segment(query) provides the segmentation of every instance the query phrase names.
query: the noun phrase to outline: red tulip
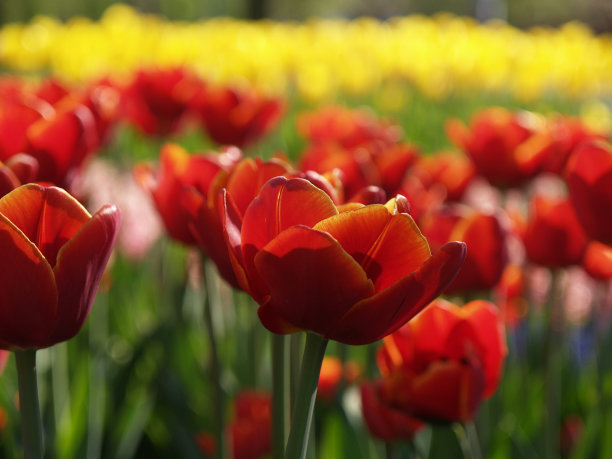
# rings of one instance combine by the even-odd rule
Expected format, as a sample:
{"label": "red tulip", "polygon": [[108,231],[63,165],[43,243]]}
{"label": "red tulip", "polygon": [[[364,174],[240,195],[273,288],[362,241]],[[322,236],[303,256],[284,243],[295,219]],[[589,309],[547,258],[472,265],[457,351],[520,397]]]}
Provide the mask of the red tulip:
{"label": "red tulip", "polygon": [[447,293],[461,292],[479,290],[487,290],[495,286],[500,279],[508,260],[506,244],[506,233],[502,226],[499,216],[481,212],[459,205],[439,209],[425,214],[420,220],[421,229],[430,243],[432,250],[436,250],[448,241],[455,240],[466,242],[467,254],[464,264],[454,280],[447,289]]}
{"label": "red tulip", "polygon": [[447,122],[446,128],[447,134],[454,144],[467,153],[473,162],[478,174],[484,177],[494,186],[509,187],[521,185],[533,175],[524,173],[515,156],[516,149],[532,135],[534,130],[530,123],[530,117],[526,112],[514,113],[503,108],[495,107],[482,110],[473,116],[469,128],[457,119],[452,119]]}
{"label": "red tulip", "polygon": [[534,263],[550,267],[563,267],[575,264],[580,264],[588,241],[586,234],[582,228],[568,199],[551,198],[543,196],[535,196],[530,203],[530,209],[524,236],[524,241],[527,258]]}
{"label": "red tulip", "polygon": [[421,156],[416,163],[410,170],[410,175],[417,175],[424,186],[428,189],[436,185],[440,185],[446,191],[445,201],[459,201],[467,188],[472,182],[475,177],[476,171],[472,163],[466,155],[443,151],[434,154]]}
{"label": "red tulip", "polygon": [[249,146],[271,131],[278,124],[285,109],[285,104],[280,98],[266,97],[253,90],[240,90],[236,88],[212,88],[208,87],[201,94],[201,98],[196,104],[196,109],[202,120],[205,129],[212,140],[219,144],[235,145],[242,148]]}
{"label": "red tulip", "polygon": [[583,142],[599,140],[605,140],[607,136],[589,129],[580,118],[567,117],[558,115],[548,120],[545,126],[517,148],[516,157],[521,168],[529,174],[534,174],[542,172],[548,172],[560,175],[563,171],[570,155],[575,148]]}
{"label": "red tulip", "polygon": [[381,399],[379,393],[380,381],[361,384],[361,393],[362,411],[366,426],[373,436],[387,442],[407,440],[412,440],[417,431],[424,427],[423,422],[407,414],[403,411],[386,404]]}
{"label": "red tulip", "polygon": [[45,118],[40,118],[27,128],[27,134],[29,145],[27,152],[38,160],[39,168],[37,180],[51,183],[63,187],[69,187],[77,174],[86,158],[99,146],[99,142],[93,113],[77,99],[70,97],[64,97],[54,108],[54,112]]}
{"label": "red tulip", "polygon": [[401,139],[402,129],[394,123],[377,119],[373,113],[364,109],[352,109],[340,106],[332,105],[321,108],[316,111],[302,113],[297,120],[297,129],[300,134],[314,144],[327,144],[332,143],[347,149],[369,145],[375,143],[390,146],[395,144]]}
{"label": "red tulip", "polygon": [[336,357],[330,356],[326,356],[323,360],[320,371],[317,389],[317,399],[328,402],[332,402],[336,398],[343,376],[343,366],[341,361]]}
{"label": "red tulip", "polygon": [[113,206],[104,207],[92,216],[72,197],[62,189],[29,184],[20,187],[0,199],[0,287],[3,292],[0,311],[0,347],[5,349],[28,348],[43,348],[71,338],[79,331],[87,318],[101,277],[110,254],[118,230],[119,220],[119,210]]}
{"label": "red tulip", "polygon": [[195,187],[205,198],[210,195],[212,200],[216,193],[208,193],[215,185],[215,180],[220,179],[238,162],[242,154],[237,148],[230,148],[221,153],[207,153],[191,155],[179,145],[169,143],[163,146],[160,157],[159,170],[155,171],[153,167],[147,164],[138,164],[134,169],[134,175],[143,188],[150,192],[168,232],[171,237],[185,244],[194,244],[196,240],[189,229],[189,218],[187,212],[180,204],[183,191],[188,187]]}
{"label": "red tulip", "polygon": [[612,246],[612,149],[609,144],[601,143],[590,143],[578,148],[569,159],[565,173],[570,192],[570,198],[577,216],[580,222],[590,237]]}
{"label": "red tulip", "polygon": [[127,119],[145,134],[162,136],[174,133],[181,129],[186,116],[192,106],[192,101],[202,89],[204,83],[196,76],[183,67],[164,69],[145,69],[138,71],[130,85],[124,90],[123,97],[124,108]]}
{"label": "red tulip", "polygon": [[302,330],[312,331],[327,338],[350,344],[364,344],[378,340],[397,329],[443,291],[458,271],[465,256],[465,244],[457,242],[448,243],[432,257],[427,243],[410,216],[403,212],[407,201],[401,196],[383,205],[370,205],[340,213],[328,195],[306,180],[276,177],[264,185],[258,197],[252,201],[243,215],[238,211],[229,193],[223,193],[222,221],[236,277],[245,291],[249,292],[260,304],[258,314],[263,324],[271,331],[284,334]]}
{"label": "red tulip", "polygon": [[236,396],[235,409],[235,419],[229,424],[229,432],[234,459],[258,459],[264,457],[272,451],[272,430],[271,407],[271,398],[269,394],[252,391],[246,391]]}
{"label": "red tulip", "polygon": [[442,300],[437,300],[402,328],[386,338],[378,354],[378,364],[382,374],[381,399],[393,406],[421,419],[451,422],[472,420],[480,403],[494,393],[499,382],[506,352],[505,335],[498,310],[492,303],[480,300],[473,301],[461,308]]}

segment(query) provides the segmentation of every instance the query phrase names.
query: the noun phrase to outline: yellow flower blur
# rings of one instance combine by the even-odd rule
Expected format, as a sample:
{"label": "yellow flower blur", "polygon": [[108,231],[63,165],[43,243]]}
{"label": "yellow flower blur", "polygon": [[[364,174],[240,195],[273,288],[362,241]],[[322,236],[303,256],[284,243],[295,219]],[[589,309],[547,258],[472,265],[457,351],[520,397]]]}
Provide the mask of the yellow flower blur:
{"label": "yellow flower blur", "polygon": [[23,71],[47,71],[69,82],[80,82],[109,75],[121,77],[144,65],[188,65],[212,83],[252,84],[263,90],[276,93],[294,90],[302,97],[319,100],[341,93],[365,94],[384,87],[388,91],[380,96],[393,102],[396,89],[407,83],[435,99],[457,92],[482,91],[504,92],[523,100],[535,99],[546,94],[560,94],[566,97],[595,98],[612,95],[612,38],[595,35],[581,23],[569,23],[557,29],[545,28],[522,31],[501,22],[480,24],[471,19],[442,15],[434,17],[412,16],[381,21],[367,18],[352,20],[312,20],[302,23],[264,21],[252,22],[225,18],[191,22],[172,22],[156,16],[144,15],[125,5],[113,5],[98,22],[78,17],[63,24],[48,17],[37,17],[27,24],[9,24],[0,29],[0,65]]}

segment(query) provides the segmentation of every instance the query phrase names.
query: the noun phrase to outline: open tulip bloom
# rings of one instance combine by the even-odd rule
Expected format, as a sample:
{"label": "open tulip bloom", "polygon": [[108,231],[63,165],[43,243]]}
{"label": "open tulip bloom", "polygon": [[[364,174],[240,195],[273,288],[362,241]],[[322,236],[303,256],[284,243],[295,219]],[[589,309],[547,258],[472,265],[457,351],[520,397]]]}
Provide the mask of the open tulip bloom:
{"label": "open tulip bloom", "polygon": [[284,334],[301,330],[314,332],[325,338],[349,344],[367,344],[378,340],[396,330],[440,294],[456,275],[465,257],[466,249],[463,242],[449,242],[432,256],[428,243],[408,213],[402,212],[407,208],[405,199],[399,195],[385,205],[375,204],[343,211],[334,204],[327,194],[306,180],[276,177],[265,184],[241,218],[234,205],[231,195],[224,193],[222,207],[224,228],[234,268],[241,286],[260,303],[258,314],[264,326],[275,333]]}
{"label": "open tulip bloom", "polygon": [[20,400],[26,457],[42,457],[42,445],[36,388],[35,363],[35,349],[42,348],[70,339],[80,330],[88,316],[98,285],[111,252],[118,230],[120,215],[116,206],[105,206],[92,216],[81,205],[77,200],[60,188],[29,184],[17,188],[0,199],[0,287],[3,293],[0,302],[0,348],[16,351],[19,380]]}

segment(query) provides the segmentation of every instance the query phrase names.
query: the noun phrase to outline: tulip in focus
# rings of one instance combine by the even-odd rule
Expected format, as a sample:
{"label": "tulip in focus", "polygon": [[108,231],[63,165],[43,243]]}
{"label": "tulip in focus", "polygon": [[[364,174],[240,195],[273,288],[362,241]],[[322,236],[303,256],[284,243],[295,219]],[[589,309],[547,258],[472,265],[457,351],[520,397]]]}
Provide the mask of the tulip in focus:
{"label": "tulip in focus", "polygon": [[462,422],[472,420],[481,402],[494,393],[500,380],[504,359],[507,353],[504,330],[498,309],[491,303],[480,300],[473,301],[462,307],[438,299],[403,327],[385,339],[377,357],[379,367],[383,377],[380,391],[382,400],[396,408],[424,420],[448,422]]}
{"label": "tulip in focus", "polygon": [[19,187],[0,199],[0,282],[3,293],[0,305],[0,347],[9,350],[47,347],[71,338],[80,330],[88,316],[101,277],[109,257],[118,231],[120,216],[116,206],[105,206],[92,216],[75,199],[62,189],[29,184]]}
{"label": "tulip in focus", "polygon": [[400,196],[389,201],[386,205],[376,204],[340,212],[327,194],[306,180],[276,177],[265,184],[243,214],[238,211],[229,193],[224,192],[222,214],[224,231],[236,277],[241,285],[260,305],[258,313],[264,326],[275,333],[284,334],[305,330],[348,344],[366,344],[381,339],[401,326],[441,293],[454,278],[465,258],[465,243],[449,242],[432,255],[426,240],[406,210],[406,199]]}

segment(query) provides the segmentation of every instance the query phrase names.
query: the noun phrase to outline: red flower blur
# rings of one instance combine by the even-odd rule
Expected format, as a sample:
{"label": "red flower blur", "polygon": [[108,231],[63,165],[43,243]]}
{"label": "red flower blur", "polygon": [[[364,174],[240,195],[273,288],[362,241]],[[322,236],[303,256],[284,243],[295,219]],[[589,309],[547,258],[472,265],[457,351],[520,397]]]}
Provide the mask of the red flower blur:
{"label": "red flower blur", "polygon": [[582,262],[582,266],[589,275],[595,279],[602,280],[608,280],[612,279],[612,246],[606,245],[596,241],[590,241],[587,245]]}
{"label": "red flower blur", "polygon": [[259,459],[270,453],[272,448],[271,398],[269,394],[255,391],[245,391],[236,396],[234,412],[236,416],[229,426],[229,433],[234,459]]}
{"label": "red flower blur", "polygon": [[500,107],[492,107],[480,111],[473,116],[469,127],[457,119],[450,119],[446,125],[446,131],[448,136],[454,144],[468,154],[473,162],[478,174],[486,178],[492,185],[500,187],[509,187],[518,186],[522,184],[533,175],[525,172],[518,163],[516,157],[516,149],[534,133],[530,114],[526,112],[513,112]]}
{"label": "red flower blur", "polygon": [[361,393],[362,411],[365,422],[371,435],[383,441],[387,442],[407,440],[412,440],[417,431],[424,427],[424,423],[400,410],[384,403],[379,394],[380,386],[380,381],[375,381],[362,384],[361,389]]}
{"label": "red flower blur", "polygon": [[380,120],[372,112],[365,109],[352,109],[336,105],[330,105],[313,112],[305,112],[299,115],[297,122],[297,129],[300,134],[314,144],[321,144],[334,143],[346,149],[350,149],[375,143],[380,143],[387,146],[395,144],[401,139],[402,129],[394,123]]}
{"label": "red flower blur", "polygon": [[318,382],[317,399],[329,403],[333,402],[337,398],[339,390],[343,384],[349,385],[354,383],[362,375],[362,368],[356,361],[348,361],[343,365],[340,359],[334,356],[325,356],[322,363]]}
{"label": "red flower blur", "polygon": [[148,135],[164,136],[178,132],[182,128],[185,118],[192,106],[192,101],[202,89],[204,84],[200,79],[185,68],[179,67],[163,69],[143,69],[137,72],[132,81],[124,90],[122,95],[124,112],[127,119],[144,133]]}
{"label": "red flower blur", "polygon": [[517,148],[516,153],[517,160],[521,167],[526,173],[533,174],[545,172],[561,175],[568,159],[573,150],[582,143],[589,141],[602,140],[608,139],[606,135],[589,129],[581,119],[558,115],[547,120],[546,125]]}
{"label": "red flower blur", "polygon": [[285,103],[281,98],[267,97],[257,92],[253,89],[241,89],[226,87],[213,88],[208,86],[201,93],[199,99],[195,104],[195,108],[201,119],[205,129],[212,140],[221,145],[235,145],[241,148],[250,146],[275,128],[279,122],[285,109]]}
{"label": "red flower blur", "polygon": [[534,263],[549,267],[564,267],[576,264],[580,264],[588,241],[586,234],[578,221],[573,208],[568,199],[562,198],[554,198],[541,195],[533,197],[530,202],[528,219],[524,234],[524,241],[527,258]]}
{"label": "red flower blur", "polygon": [[0,198],[9,192],[21,185],[35,181],[38,171],[38,163],[35,158],[25,154],[18,154],[11,157],[4,163],[0,162]]}
{"label": "red flower blur", "polygon": [[234,270],[239,283],[261,305],[257,313],[265,327],[276,333],[284,334],[303,330],[315,332],[326,338],[350,344],[364,344],[376,341],[397,329],[443,291],[459,270],[465,256],[465,244],[457,242],[450,242],[432,256],[427,242],[406,210],[406,200],[402,197],[394,198],[385,205],[376,204],[352,209],[341,213],[327,194],[306,180],[276,177],[265,184],[256,199],[251,202],[244,213],[238,211],[230,193],[223,193],[222,220]]}
{"label": "red flower blur", "polygon": [[386,338],[378,353],[378,364],[383,377],[380,393],[382,400],[403,411],[424,420],[459,422],[473,419],[480,403],[494,393],[500,380],[504,359],[507,352],[504,333],[500,315],[494,304],[480,300],[473,301],[461,308],[443,300],[437,300],[399,330]]}
{"label": "red flower blur", "polygon": [[241,157],[241,152],[235,148],[230,148],[220,153],[213,152],[194,154],[190,154],[180,146],[176,144],[168,143],[163,146],[160,155],[160,162],[158,170],[149,164],[143,163],[137,164],[134,169],[135,178],[142,187],[150,192],[169,235],[176,240],[185,244],[194,244],[196,241],[188,226],[189,220],[186,211],[179,205],[183,190],[188,187],[194,187],[206,198],[209,194],[209,190],[214,187],[216,180],[234,167]]}
{"label": "red flower blur", "polygon": [[0,348],[6,349],[27,348],[43,348],[71,338],[79,331],[87,318],[101,277],[112,249],[119,225],[119,212],[115,206],[105,206],[92,216],[75,199],[62,189],[29,184],[19,187],[0,199],[0,287],[3,293],[2,306],[0,310]]}
{"label": "red flower blur", "polygon": [[581,146],[573,153],[568,162],[565,173],[570,192],[570,198],[577,216],[580,222],[590,237],[612,246],[612,147],[606,143],[592,143]]}
{"label": "red flower blur", "polygon": [[467,247],[467,255],[464,263],[455,279],[446,290],[447,293],[487,290],[493,288],[498,282],[507,263],[506,232],[503,228],[499,216],[492,214],[483,213],[461,205],[456,204],[452,206],[443,207],[423,215],[419,222],[422,230],[434,251],[450,240],[456,240],[465,242]]}

